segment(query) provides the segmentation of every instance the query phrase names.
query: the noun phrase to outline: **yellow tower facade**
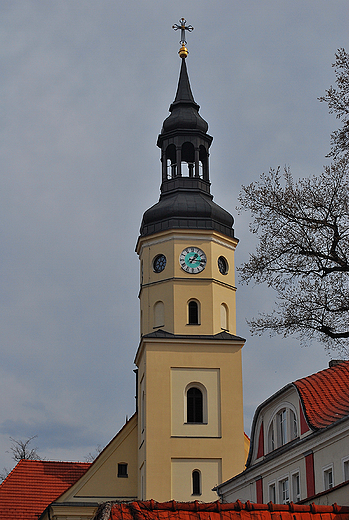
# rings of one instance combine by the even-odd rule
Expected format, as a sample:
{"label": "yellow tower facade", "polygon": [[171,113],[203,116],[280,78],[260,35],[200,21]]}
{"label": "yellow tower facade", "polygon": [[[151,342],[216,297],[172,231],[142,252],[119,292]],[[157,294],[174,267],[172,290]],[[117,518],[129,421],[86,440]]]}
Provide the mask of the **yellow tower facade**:
{"label": "yellow tower facade", "polygon": [[138,368],[137,398],[138,408],[138,499],[144,499],[188,501],[193,500],[210,501],[218,498],[211,488],[243,470],[245,458],[245,440],[243,426],[241,352],[244,340],[236,335],[235,303],[234,252],[238,242],[234,235],[232,215],[213,202],[210,190],[208,151],[213,138],[207,134],[208,126],[199,113],[199,107],[193,99],[185,62],[186,54],[181,53],[182,62],[176,98],[170,107],[170,115],[164,122],[157,142],[161,150],[162,172],[161,196],[159,202],[144,213],[136,249],[140,260],[140,287],[141,337],[135,361]]}

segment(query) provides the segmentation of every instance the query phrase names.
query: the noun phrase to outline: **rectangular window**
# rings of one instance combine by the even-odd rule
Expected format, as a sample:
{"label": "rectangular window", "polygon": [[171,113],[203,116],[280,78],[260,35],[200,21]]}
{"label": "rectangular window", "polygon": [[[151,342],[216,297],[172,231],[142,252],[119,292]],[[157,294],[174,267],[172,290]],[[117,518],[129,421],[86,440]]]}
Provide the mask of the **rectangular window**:
{"label": "rectangular window", "polygon": [[343,463],[344,480],[345,481],[349,480],[349,460],[345,460]]}
{"label": "rectangular window", "polygon": [[128,464],[126,463],[118,463],[118,472],[117,476],[120,478],[128,478]]}
{"label": "rectangular window", "polygon": [[292,475],[292,499],[294,503],[299,502],[301,498],[300,493],[300,478],[299,473],[296,473]]}
{"label": "rectangular window", "polygon": [[289,482],[288,478],[286,478],[279,482],[279,495],[280,503],[283,504],[288,504],[290,500],[289,497]]}
{"label": "rectangular window", "polygon": [[269,485],[269,501],[276,503],[276,492],[275,483]]}
{"label": "rectangular window", "polygon": [[325,490],[327,490],[332,488],[334,484],[333,477],[333,468],[330,468],[324,471],[324,484]]}

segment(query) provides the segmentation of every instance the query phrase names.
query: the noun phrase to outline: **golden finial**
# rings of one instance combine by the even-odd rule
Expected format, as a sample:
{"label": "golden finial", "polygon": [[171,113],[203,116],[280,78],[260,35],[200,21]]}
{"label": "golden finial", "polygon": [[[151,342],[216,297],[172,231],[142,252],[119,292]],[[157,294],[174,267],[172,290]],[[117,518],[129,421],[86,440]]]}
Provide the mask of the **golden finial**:
{"label": "golden finial", "polygon": [[180,57],[181,58],[185,59],[188,55],[188,51],[186,47],[185,33],[186,29],[189,32],[191,32],[195,29],[190,25],[186,25],[186,20],[182,17],[179,22],[179,24],[175,24],[171,27],[175,30],[181,30],[181,37],[180,41],[181,47],[178,53]]}
{"label": "golden finial", "polygon": [[188,55],[188,51],[184,44],[183,43],[179,51],[178,52],[178,53],[181,59],[182,58],[186,58]]}

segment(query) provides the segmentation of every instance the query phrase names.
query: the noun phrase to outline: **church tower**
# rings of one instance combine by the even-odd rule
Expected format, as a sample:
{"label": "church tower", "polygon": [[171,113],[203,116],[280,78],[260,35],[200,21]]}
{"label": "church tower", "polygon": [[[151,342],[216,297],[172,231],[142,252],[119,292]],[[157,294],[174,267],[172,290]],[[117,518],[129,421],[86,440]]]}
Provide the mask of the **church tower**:
{"label": "church tower", "polygon": [[183,18],[178,27],[182,33],[180,54],[181,66],[176,97],[169,110],[170,114],[165,120],[156,145],[161,149],[162,179],[160,201],[144,213],[136,249],[140,262],[140,286],[141,338],[135,361],[138,368],[138,499],[190,501],[194,500],[209,501],[218,499],[213,487],[243,470],[245,458],[244,445],[241,358],[241,350],[244,340],[236,335],[235,302],[234,253],[238,241],[234,235],[232,216],[214,202],[210,190],[209,153],[212,138],[208,133],[208,124],[201,116],[191,90],[186,64],[185,30],[190,29]]}

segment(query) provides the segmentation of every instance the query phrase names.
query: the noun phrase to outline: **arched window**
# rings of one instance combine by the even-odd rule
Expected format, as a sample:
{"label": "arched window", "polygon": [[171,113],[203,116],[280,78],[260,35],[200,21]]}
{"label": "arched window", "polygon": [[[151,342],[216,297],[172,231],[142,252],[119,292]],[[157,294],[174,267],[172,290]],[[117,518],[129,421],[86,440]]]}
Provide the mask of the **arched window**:
{"label": "arched window", "polygon": [[198,325],[199,323],[199,305],[197,301],[195,300],[191,300],[188,304],[188,324],[193,325]]}
{"label": "arched window", "polygon": [[290,434],[291,440],[296,439],[298,436],[298,430],[297,419],[296,415],[293,410],[290,410]]}
{"label": "arched window", "polygon": [[272,423],[269,428],[268,435],[268,452],[270,452],[274,450],[275,448],[275,442],[274,431],[274,427],[273,423]]}
{"label": "arched window", "polygon": [[[195,152],[195,150],[193,144],[189,142],[185,142],[182,146],[181,153],[181,159],[182,163],[187,164],[188,168],[188,176],[193,178],[194,174]],[[182,170],[182,174],[184,173]]]}
{"label": "arched window", "polygon": [[199,388],[195,387],[190,387],[187,392],[187,423],[203,423],[203,396],[202,392]]}
{"label": "arched window", "polygon": [[275,412],[269,424],[268,433],[268,453],[279,447],[284,445],[298,437],[298,425],[296,412],[285,402],[285,405],[277,410]]}
{"label": "arched window", "polygon": [[221,329],[225,330],[229,330],[228,325],[228,309],[226,304],[222,303],[220,309],[221,325]]}
{"label": "arched window", "polygon": [[194,470],[192,473],[192,495],[201,495],[201,474],[199,470]]}
{"label": "arched window", "polygon": [[164,326],[164,303],[161,301],[159,301],[155,303],[154,308],[154,328],[160,327]]}
{"label": "arched window", "polygon": [[166,159],[167,177],[168,179],[173,178],[177,175],[176,166],[177,168],[176,159],[176,148],[174,144],[172,144],[167,147],[166,152]]}

